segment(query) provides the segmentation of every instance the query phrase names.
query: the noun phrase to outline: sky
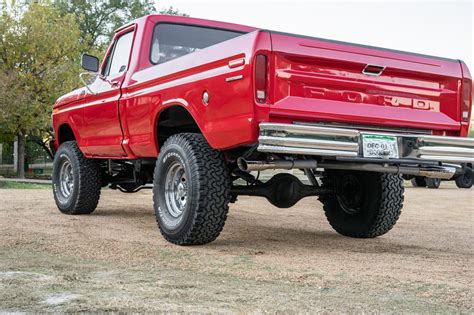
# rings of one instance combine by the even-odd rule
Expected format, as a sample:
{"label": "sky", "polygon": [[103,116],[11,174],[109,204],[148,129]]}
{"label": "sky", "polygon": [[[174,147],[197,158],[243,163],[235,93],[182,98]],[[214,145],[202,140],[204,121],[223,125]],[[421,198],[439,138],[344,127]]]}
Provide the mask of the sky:
{"label": "sky", "polygon": [[311,1],[295,0],[238,0],[156,0],[156,6],[160,8],[172,6],[193,17],[236,23],[274,30],[375,46],[464,60],[474,76],[474,48],[473,31],[474,1],[425,1],[421,0],[405,1],[382,1],[339,0],[327,1],[315,0]]}

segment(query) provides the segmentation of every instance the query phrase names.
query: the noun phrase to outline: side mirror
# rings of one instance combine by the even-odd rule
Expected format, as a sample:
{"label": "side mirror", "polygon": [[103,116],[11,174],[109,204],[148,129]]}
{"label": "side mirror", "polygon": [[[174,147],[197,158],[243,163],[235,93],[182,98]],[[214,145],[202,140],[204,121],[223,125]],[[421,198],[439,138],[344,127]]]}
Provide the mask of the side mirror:
{"label": "side mirror", "polygon": [[82,68],[88,71],[94,72],[98,72],[99,70],[99,59],[96,57],[91,55],[85,54],[83,54],[81,60],[81,62]]}

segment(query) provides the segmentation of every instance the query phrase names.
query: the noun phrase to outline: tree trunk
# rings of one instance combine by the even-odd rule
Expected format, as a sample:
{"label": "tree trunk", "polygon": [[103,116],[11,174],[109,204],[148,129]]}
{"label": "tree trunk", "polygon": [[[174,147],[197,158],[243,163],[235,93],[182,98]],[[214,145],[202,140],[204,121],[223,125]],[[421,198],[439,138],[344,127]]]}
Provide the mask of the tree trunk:
{"label": "tree trunk", "polygon": [[18,147],[17,160],[17,177],[20,178],[25,178],[25,169],[24,171],[25,165],[25,148],[26,136],[22,134],[18,134],[17,138],[18,144],[17,149]]}

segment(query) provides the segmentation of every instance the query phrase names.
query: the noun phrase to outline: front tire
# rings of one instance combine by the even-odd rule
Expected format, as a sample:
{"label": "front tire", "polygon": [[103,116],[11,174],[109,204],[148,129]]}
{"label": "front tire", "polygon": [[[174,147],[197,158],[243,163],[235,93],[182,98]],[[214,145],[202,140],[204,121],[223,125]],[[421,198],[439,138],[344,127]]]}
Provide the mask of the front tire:
{"label": "front tire", "polygon": [[340,234],[351,237],[360,238],[373,238],[384,234],[391,230],[396,223],[401,213],[404,197],[403,198],[404,191],[403,180],[399,175],[352,171],[327,171],[324,179],[322,185],[335,191],[332,195],[321,196],[320,199],[324,206],[324,210],[329,223]]}
{"label": "front tire", "polygon": [[180,245],[196,245],[209,243],[216,239],[222,230],[227,217],[231,183],[230,175],[226,163],[222,154],[212,149],[201,134],[183,133],[169,137],[162,147],[155,166],[153,196],[155,213],[159,228],[165,239],[172,243]]}
{"label": "front tire", "polygon": [[92,159],[88,159],[83,155],[75,141],[67,141],[60,146],[54,157],[52,178],[54,199],[58,208],[62,213],[71,215],[90,214],[96,209],[100,197],[101,183],[101,175],[99,162]]}

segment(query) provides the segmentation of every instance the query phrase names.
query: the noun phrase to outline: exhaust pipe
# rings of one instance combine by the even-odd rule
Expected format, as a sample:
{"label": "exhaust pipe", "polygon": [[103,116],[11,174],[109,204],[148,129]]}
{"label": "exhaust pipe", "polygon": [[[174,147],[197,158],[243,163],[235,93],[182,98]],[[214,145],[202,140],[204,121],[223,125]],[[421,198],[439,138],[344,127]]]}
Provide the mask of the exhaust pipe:
{"label": "exhaust pipe", "polygon": [[317,167],[317,161],[313,160],[287,160],[263,161],[248,161],[241,157],[237,158],[237,164],[240,170],[249,172],[250,171],[261,171],[271,169],[283,169],[288,170],[296,168],[297,169],[313,169]]}
{"label": "exhaust pipe", "polygon": [[429,178],[450,179],[456,174],[457,168],[454,166],[403,166],[368,163],[318,163],[314,160],[286,160],[264,161],[248,161],[241,157],[237,158],[237,164],[240,170],[248,172],[253,171],[261,171],[271,169],[281,169],[288,170],[296,168],[297,169],[314,169],[318,167],[326,169],[347,170],[366,171],[397,174],[402,174],[427,177]]}
{"label": "exhaust pipe", "polygon": [[456,171],[456,167],[434,166],[424,166],[416,167],[374,164],[364,163],[366,164],[352,163],[320,163],[319,168],[343,170],[370,171],[384,173],[401,174],[419,176],[431,178],[447,179],[451,179],[455,175]]}
{"label": "exhaust pipe", "polygon": [[455,167],[441,167],[441,169],[437,168],[438,169],[433,169],[429,167],[421,167],[419,172],[419,176],[427,177],[430,178],[451,179],[457,172],[457,168]]}

